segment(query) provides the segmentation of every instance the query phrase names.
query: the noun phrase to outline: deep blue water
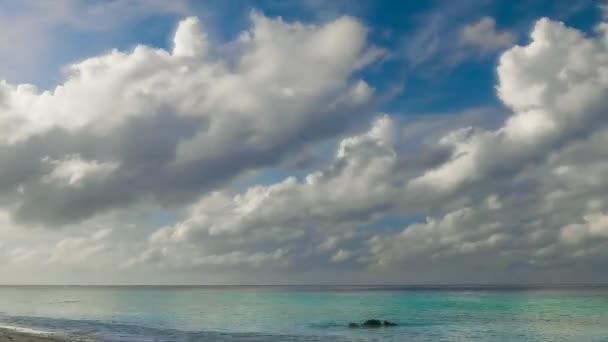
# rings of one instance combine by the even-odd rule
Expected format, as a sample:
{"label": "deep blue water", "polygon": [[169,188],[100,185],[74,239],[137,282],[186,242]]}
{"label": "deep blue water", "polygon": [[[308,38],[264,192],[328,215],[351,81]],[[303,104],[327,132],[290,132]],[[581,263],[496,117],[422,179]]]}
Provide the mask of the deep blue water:
{"label": "deep blue water", "polygon": [[[25,327],[52,332],[63,332],[105,341],[608,341],[608,287],[322,287],[314,286],[278,287],[253,287],[0,287],[0,325]],[[372,318],[386,319],[398,323],[398,327],[375,329],[353,329],[347,327],[349,322],[359,322]]]}

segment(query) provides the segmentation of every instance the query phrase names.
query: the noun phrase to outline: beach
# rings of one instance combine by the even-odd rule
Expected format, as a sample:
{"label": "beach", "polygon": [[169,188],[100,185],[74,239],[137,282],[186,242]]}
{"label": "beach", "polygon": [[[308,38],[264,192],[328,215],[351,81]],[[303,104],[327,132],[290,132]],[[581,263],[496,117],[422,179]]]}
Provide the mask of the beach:
{"label": "beach", "polygon": [[58,337],[47,336],[26,332],[22,332],[11,329],[4,329],[0,328],[0,342],[55,342],[66,341]]}

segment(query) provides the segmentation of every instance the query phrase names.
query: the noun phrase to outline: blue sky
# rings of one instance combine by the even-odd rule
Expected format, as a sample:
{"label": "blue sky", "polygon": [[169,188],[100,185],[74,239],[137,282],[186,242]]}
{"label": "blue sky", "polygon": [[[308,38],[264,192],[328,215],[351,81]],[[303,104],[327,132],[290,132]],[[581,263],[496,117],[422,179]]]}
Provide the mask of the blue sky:
{"label": "blue sky", "polygon": [[[534,21],[541,17],[556,19],[589,33],[601,15],[597,8],[597,1],[541,0],[510,1],[506,0],[475,0],[459,2],[443,1],[314,1],[293,1],[264,0],[260,1],[186,1],[183,10],[168,12],[158,10],[142,16],[137,15],[114,26],[84,27],[62,22],[52,26],[53,40],[59,46],[49,46],[43,53],[44,58],[39,58],[10,73],[12,81],[32,83],[44,88],[52,87],[62,81],[62,67],[72,62],[112,49],[129,50],[139,43],[162,48],[170,48],[172,34],[177,22],[186,13],[201,17],[214,41],[229,41],[249,26],[249,12],[259,11],[271,17],[280,16],[286,20],[314,23],[330,20],[343,15],[350,15],[361,19],[370,29],[371,40],[380,47],[388,49],[394,54],[382,66],[363,71],[361,76],[386,91],[398,86],[408,91],[390,98],[384,109],[393,113],[415,114],[459,111],[470,107],[492,105],[497,103],[492,86],[495,82],[496,52],[482,57],[465,58],[457,62],[446,61],[444,55],[450,52],[443,50],[433,51],[421,61],[408,61],[406,50],[418,48],[411,43],[426,32],[432,36],[421,44],[430,44],[433,39],[438,39],[439,45],[448,43],[443,36],[485,16],[493,16],[499,29],[513,31],[519,42],[525,42]],[[26,2],[22,5],[12,3],[8,4],[9,11],[26,17],[30,14]],[[110,1],[83,1],[84,7],[106,4]]]}
{"label": "blue sky", "polygon": [[117,283],[161,282],[167,273],[177,283],[194,279],[254,283],[263,280],[301,282],[347,277],[359,282],[458,282],[468,277],[481,282],[550,279],[564,283],[577,276],[593,282],[608,279],[596,270],[608,257],[601,245],[608,237],[608,203],[603,199],[608,171],[604,151],[607,78],[606,2],[597,0],[338,1],[256,1],[66,0],[53,2],[0,2],[0,126],[0,188],[0,270],[26,282],[42,281],[19,270],[29,267],[52,270],[56,283],[100,282],[95,268],[102,268]]}

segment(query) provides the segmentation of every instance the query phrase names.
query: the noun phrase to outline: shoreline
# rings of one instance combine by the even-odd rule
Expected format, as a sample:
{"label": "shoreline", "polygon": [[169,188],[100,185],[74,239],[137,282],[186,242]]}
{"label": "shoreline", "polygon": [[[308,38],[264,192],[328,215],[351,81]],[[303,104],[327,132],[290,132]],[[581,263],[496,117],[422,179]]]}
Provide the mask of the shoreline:
{"label": "shoreline", "polygon": [[17,327],[13,328],[5,327],[0,327],[0,342],[57,342],[80,341],[94,342],[94,340],[76,336],[70,336],[57,333],[48,333],[41,331],[26,329],[22,329]]}

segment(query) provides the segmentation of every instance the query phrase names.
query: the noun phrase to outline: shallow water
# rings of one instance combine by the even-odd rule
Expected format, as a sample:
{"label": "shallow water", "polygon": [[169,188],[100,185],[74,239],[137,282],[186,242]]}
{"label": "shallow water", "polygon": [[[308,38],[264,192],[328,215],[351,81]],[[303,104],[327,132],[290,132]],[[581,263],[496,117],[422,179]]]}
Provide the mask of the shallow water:
{"label": "shallow water", "polygon": [[[108,341],[608,341],[608,288],[594,287],[523,288],[519,287],[242,287],[0,287],[0,324],[24,327],[53,332],[66,332]],[[398,327],[375,329],[349,329],[348,322],[359,322],[370,318],[379,318],[399,323]]]}

